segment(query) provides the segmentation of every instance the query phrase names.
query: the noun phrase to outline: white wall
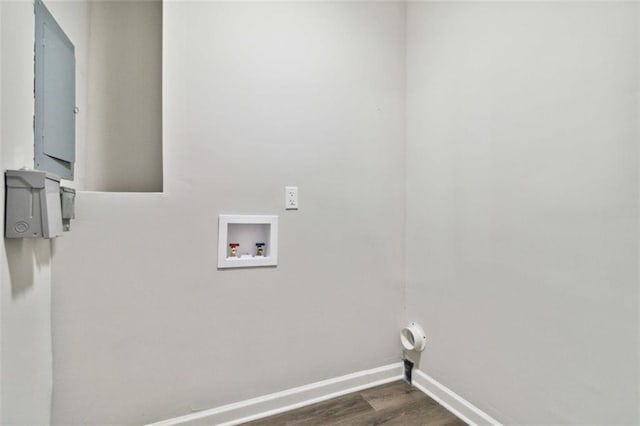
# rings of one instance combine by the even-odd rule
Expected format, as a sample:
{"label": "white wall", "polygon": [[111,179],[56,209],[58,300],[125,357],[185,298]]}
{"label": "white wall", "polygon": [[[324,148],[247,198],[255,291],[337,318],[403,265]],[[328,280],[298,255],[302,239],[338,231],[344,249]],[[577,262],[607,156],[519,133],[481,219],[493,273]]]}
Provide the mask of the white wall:
{"label": "white wall", "polygon": [[[51,310],[51,243],[47,240],[5,240],[0,245],[0,311],[1,315],[0,330],[1,347],[0,388],[1,423],[9,425],[49,425],[51,416],[52,374]],[[0,160],[2,170],[33,166],[33,125],[34,103],[33,94],[34,20],[33,3],[29,1],[2,2],[0,36],[2,45],[0,86],[1,96],[0,120],[3,124],[0,130]],[[86,58],[88,34],[86,26],[86,4],[82,2],[48,1],[47,6],[76,45],[78,92],[78,105],[83,109],[86,99]],[[80,114],[77,125],[77,137],[79,145],[84,145],[86,122]],[[1,187],[1,199],[4,199],[4,183]],[[4,225],[3,210],[0,222]]]}
{"label": "white wall", "polygon": [[[53,424],[143,423],[187,413],[398,360],[397,334],[403,298],[402,275],[407,276],[405,320],[417,320],[426,326],[430,341],[419,367],[505,423],[638,423],[638,253],[638,179],[640,6],[632,3],[411,3],[407,9],[406,80],[404,6],[391,3],[168,3],[164,11],[164,194],[79,193],[74,231],[55,242],[53,275],[54,378]],[[280,265],[275,269],[216,271],[217,215],[221,213],[273,213],[281,215]],[[301,211],[284,212],[284,187],[290,183],[301,186]],[[22,158],[23,152],[6,143],[6,107],[2,127],[3,157]],[[0,264],[3,275],[2,312],[4,325],[8,269]],[[406,245],[403,238],[405,160],[407,166]],[[407,85],[407,146],[404,154],[405,80]],[[311,343],[300,338],[307,326],[314,331]],[[38,283],[48,267],[36,270]]]}
{"label": "white wall", "polygon": [[[73,231],[56,241],[53,277],[54,377],[53,423],[58,424],[137,424],[166,418],[397,361],[401,357],[396,335],[401,314],[404,188],[404,6],[392,3],[276,3],[170,2],[164,5],[164,194],[79,193]],[[217,271],[217,215],[223,213],[280,214],[279,267],[248,270]],[[284,185],[300,186],[300,211],[284,212]]]}
{"label": "white wall", "polygon": [[96,191],[114,191],[145,192],[162,191],[162,1],[89,1],[89,23],[90,27],[89,48],[89,79],[88,92],[89,106],[86,112],[89,122],[85,161],[81,166],[84,172],[85,179],[78,188]]}
{"label": "white wall", "polygon": [[629,2],[443,3],[410,3],[407,21],[407,295],[406,318],[424,323],[430,340],[419,367],[502,422],[537,424],[637,424],[639,420],[638,222],[639,4]]}
{"label": "white wall", "polygon": [[[51,346],[50,287],[50,242],[43,240],[5,240],[0,245],[0,301],[0,330],[2,346],[0,352],[1,397],[2,415],[0,423],[8,425],[47,425],[50,419],[52,363]],[[1,97],[2,170],[33,165],[33,58],[34,26],[33,4],[29,2],[3,2],[0,28],[2,48]],[[1,194],[4,200],[4,183]]]}

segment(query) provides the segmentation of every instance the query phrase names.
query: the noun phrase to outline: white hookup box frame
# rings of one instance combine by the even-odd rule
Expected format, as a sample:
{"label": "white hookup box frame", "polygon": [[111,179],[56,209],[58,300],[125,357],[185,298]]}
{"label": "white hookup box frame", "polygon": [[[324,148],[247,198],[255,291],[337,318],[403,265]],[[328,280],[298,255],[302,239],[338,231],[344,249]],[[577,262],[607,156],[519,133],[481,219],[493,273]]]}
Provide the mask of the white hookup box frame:
{"label": "white hookup box frame", "polygon": [[[278,215],[228,215],[219,215],[218,256],[218,269],[229,268],[256,267],[269,266],[277,266],[278,260]],[[238,243],[237,256],[231,256],[229,243]],[[263,256],[257,256],[257,243],[264,243]]]}

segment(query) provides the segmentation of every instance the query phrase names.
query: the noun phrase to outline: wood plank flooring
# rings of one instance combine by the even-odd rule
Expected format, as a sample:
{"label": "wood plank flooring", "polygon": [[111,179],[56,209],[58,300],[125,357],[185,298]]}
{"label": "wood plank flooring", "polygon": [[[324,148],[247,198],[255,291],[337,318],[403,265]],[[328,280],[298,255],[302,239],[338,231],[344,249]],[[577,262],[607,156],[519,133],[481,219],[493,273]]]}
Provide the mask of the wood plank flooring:
{"label": "wood plank flooring", "polygon": [[437,426],[462,426],[466,424],[425,394],[403,381],[398,381],[346,395],[326,401],[270,417],[246,423],[253,426],[277,426],[302,425],[306,426],[325,425],[354,426],[387,425],[416,426],[420,425]]}

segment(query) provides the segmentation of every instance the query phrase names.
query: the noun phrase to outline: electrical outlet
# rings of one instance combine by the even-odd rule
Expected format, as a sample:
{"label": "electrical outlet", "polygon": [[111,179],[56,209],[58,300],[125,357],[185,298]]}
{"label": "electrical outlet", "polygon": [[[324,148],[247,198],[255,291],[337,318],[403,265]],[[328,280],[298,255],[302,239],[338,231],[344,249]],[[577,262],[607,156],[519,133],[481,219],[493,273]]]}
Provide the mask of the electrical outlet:
{"label": "electrical outlet", "polygon": [[285,209],[290,210],[298,210],[298,186],[286,186],[285,189]]}

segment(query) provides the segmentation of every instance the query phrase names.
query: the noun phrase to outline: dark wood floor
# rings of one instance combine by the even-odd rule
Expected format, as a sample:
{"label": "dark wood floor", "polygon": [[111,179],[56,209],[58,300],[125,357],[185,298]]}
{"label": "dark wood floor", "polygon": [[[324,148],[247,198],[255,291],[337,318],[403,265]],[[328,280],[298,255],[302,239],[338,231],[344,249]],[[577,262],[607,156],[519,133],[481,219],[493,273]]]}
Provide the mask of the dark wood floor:
{"label": "dark wood floor", "polygon": [[323,402],[245,424],[256,426],[305,425],[340,425],[344,426],[367,425],[398,425],[409,426],[418,425],[441,426],[464,426],[463,422],[432,399],[420,391],[403,381],[399,381],[377,387],[346,395]]}

